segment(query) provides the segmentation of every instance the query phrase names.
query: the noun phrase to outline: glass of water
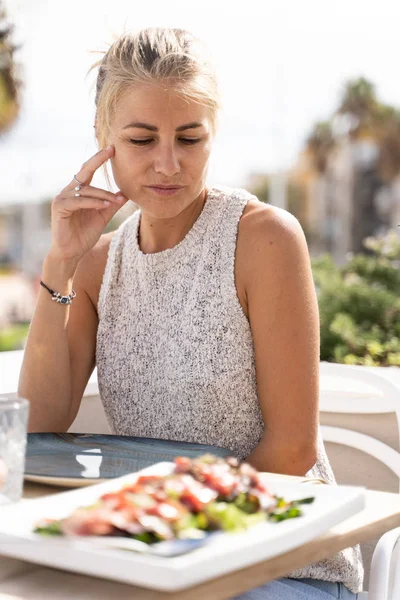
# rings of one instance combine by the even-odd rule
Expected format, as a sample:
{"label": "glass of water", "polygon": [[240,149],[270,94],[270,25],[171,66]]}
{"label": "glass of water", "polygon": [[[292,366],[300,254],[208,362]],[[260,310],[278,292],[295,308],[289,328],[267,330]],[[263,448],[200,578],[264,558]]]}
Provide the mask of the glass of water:
{"label": "glass of water", "polygon": [[18,501],[21,497],[23,484],[25,459],[27,432],[27,425],[29,410],[29,403],[26,399],[15,397],[0,397],[0,505]]}

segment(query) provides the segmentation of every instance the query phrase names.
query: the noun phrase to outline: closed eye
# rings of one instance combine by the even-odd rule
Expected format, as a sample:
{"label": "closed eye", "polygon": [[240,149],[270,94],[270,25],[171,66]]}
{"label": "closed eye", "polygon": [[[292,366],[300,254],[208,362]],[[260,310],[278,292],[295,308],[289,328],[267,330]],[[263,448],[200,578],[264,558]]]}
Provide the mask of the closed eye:
{"label": "closed eye", "polygon": [[[147,145],[155,140],[153,139],[147,139],[141,140],[129,139],[130,143],[138,146],[142,146]],[[178,140],[182,143],[186,144],[191,145],[195,144],[201,141],[201,138],[178,138]]]}
{"label": "closed eye", "polygon": [[201,139],[199,138],[179,138],[179,141],[186,144],[195,144],[201,141]]}
{"label": "closed eye", "polygon": [[150,143],[153,141],[152,139],[140,140],[129,139],[129,141],[131,144],[138,145],[145,145]]}

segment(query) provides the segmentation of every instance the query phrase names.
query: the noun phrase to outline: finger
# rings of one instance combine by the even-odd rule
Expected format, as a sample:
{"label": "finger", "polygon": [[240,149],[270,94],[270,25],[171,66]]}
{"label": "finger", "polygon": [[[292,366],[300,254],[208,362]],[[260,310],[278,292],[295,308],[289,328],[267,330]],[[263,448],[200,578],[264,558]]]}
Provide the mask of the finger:
{"label": "finger", "polygon": [[[75,176],[81,185],[88,185],[91,181],[94,175],[98,168],[102,166],[107,160],[113,156],[115,149],[113,145],[111,145],[106,148],[98,152],[82,165],[81,168]],[[74,178],[70,185],[74,187],[78,184],[77,183]]]}
{"label": "finger", "polygon": [[[83,196],[77,197],[70,196],[68,197],[57,197],[54,201],[54,207],[58,208],[61,213],[63,212],[72,213],[82,209],[95,209],[102,210],[114,204],[106,200],[107,201],[96,198],[84,197]],[[120,208],[119,204],[116,208]]]}
{"label": "finger", "polygon": [[128,199],[123,196],[122,201],[118,203],[118,205],[117,206],[115,202],[110,204],[110,206],[106,206],[102,211],[102,213],[107,221],[111,219],[122,207],[123,206],[128,202]]}
{"label": "finger", "polygon": [[86,197],[97,198],[103,200],[107,200],[113,203],[119,204],[124,197],[121,192],[115,193],[109,192],[100,188],[89,186],[75,186],[73,190],[69,190],[63,193],[62,196],[67,197]]}

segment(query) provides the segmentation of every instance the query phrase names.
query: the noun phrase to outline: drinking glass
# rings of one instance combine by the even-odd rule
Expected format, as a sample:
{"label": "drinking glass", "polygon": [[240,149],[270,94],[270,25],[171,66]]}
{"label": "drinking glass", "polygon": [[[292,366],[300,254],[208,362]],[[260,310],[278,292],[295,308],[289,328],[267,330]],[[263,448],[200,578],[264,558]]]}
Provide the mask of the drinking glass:
{"label": "drinking glass", "polygon": [[21,497],[22,493],[25,459],[27,432],[27,425],[29,410],[29,402],[25,399],[17,397],[0,397],[0,505],[18,501]]}

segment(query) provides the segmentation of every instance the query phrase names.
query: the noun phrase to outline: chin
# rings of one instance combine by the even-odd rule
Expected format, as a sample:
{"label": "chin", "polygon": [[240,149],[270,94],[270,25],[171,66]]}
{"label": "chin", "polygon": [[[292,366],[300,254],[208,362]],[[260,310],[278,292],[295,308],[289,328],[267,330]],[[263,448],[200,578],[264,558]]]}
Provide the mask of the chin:
{"label": "chin", "polygon": [[158,197],[151,191],[147,194],[147,198],[142,201],[137,203],[141,211],[153,218],[160,219],[170,219],[176,217],[191,205],[195,200],[188,196],[186,190],[176,195],[170,196],[162,196]]}

